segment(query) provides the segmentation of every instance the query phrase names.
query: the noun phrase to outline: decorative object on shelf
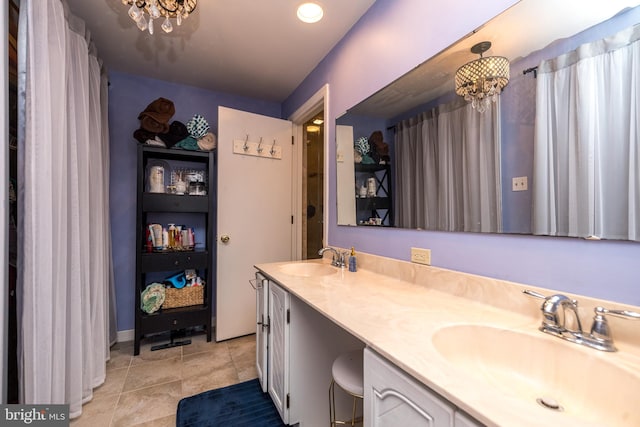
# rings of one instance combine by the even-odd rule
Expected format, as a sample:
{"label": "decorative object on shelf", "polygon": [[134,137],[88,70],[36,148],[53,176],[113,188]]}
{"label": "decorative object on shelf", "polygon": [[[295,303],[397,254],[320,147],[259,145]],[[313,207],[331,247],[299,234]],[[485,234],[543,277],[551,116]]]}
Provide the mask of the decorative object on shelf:
{"label": "decorative object on shelf", "polygon": [[188,189],[189,195],[202,196],[206,195],[206,191],[205,187],[204,182],[198,181],[191,181],[190,183],[189,181]]}
{"label": "decorative object on shelf", "polygon": [[165,193],[165,187],[164,180],[165,182],[164,173],[164,167],[157,165],[151,167],[150,170],[148,180],[149,178],[149,191],[153,193]]}
{"label": "decorative object on shelf", "polygon": [[192,286],[179,289],[170,287],[165,289],[165,300],[162,306],[163,309],[183,307],[202,304],[204,300],[204,286]]}
{"label": "decorative object on shelf", "polygon": [[510,76],[509,60],[505,57],[497,56],[482,57],[483,53],[491,48],[491,42],[487,41],[483,41],[475,45],[471,48],[471,52],[480,55],[479,59],[469,62],[458,69],[455,76],[455,91],[467,101],[472,103],[473,108],[482,114],[489,106],[491,101],[495,102],[504,87],[508,84]]}
{"label": "decorative object on shelf", "polygon": [[158,159],[154,159],[146,164],[146,178],[147,182],[146,187],[146,192],[159,193],[165,193],[166,186],[169,184],[172,176],[172,169],[168,162]]}
{"label": "decorative object on shelf", "polygon": [[366,196],[369,197],[375,197],[377,193],[377,186],[375,177],[371,177],[367,179],[367,187]]}
{"label": "decorative object on shelf", "polygon": [[[171,180],[171,185],[176,187],[174,193],[182,195],[186,194],[202,196],[207,194],[207,191],[205,183],[207,180],[207,174],[205,170],[182,168],[177,168],[172,171]],[[184,183],[184,189],[182,186]]]}
{"label": "decorative object on shelf", "polygon": [[[122,0],[122,4],[131,6],[128,11],[129,15],[141,31],[148,30],[150,34],[154,34],[154,20],[164,17],[161,27],[164,32],[169,33],[173,31],[173,25],[170,19],[175,19],[178,26],[182,25],[182,20],[188,18],[191,13],[195,10],[197,4],[197,0]],[[145,12],[148,16],[149,20],[145,17]]]}
{"label": "decorative object on shelf", "polygon": [[200,115],[196,114],[187,122],[186,126],[190,136],[196,139],[203,138],[209,131],[210,127],[206,119]]}
{"label": "decorative object on shelf", "polygon": [[152,283],[143,290],[141,297],[141,310],[148,314],[158,311],[165,301],[165,285],[158,283]]}
{"label": "decorative object on shelf", "polygon": [[363,156],[368,154],[370,150],[370,146],[367,138],[365,137],[360,137],[354,142],[354,146],[355,150],[361,154]]}
{"label": "decorative object on shelf", "polygon": [[362,185],[359,189],[359,196],[360,198],[364,198],[367,197],[367,187],[364,185]]}
{"label": "decorative object on shelf", "polygon": [[377,130],[372,133],[368,139],[370,147],[370,155],[373,160],[375,164],[386,164],[390,162],[389,149],[388,144],[383,141],[383,135],[381,131]]}

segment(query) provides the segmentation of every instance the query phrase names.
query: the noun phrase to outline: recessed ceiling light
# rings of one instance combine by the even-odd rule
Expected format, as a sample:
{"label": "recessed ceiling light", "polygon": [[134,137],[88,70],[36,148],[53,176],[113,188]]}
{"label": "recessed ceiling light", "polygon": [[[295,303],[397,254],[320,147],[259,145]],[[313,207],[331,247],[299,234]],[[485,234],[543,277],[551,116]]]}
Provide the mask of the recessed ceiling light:
{"label": "recessed ceiling light", "polygon": [[297,15],[300,20],[307,23],[313,23],[317,22],[321,20],[323,16],[323,11],[321,6],[315,3],[308,2],[300,5],[297,10]]}

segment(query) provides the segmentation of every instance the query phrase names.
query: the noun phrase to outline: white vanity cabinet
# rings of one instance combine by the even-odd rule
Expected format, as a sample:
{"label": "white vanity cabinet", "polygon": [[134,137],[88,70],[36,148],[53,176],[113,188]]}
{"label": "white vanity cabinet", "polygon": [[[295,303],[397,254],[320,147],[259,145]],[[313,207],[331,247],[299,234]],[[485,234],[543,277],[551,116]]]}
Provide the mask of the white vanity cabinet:
{"label": "white vanity cabinet", "polygon": [[369,348],[364,350],[364,427],[395,427],[399,426],[426,427],[482,427],[478,423],[456,410],[455,406],[435,393]]}
{"label": "white vanity cabinet", "polygon": [[484,427],[483,425],[469,417],[460,412],[456,412],[454,418],[454,427]]}
{"label": "white vanity cabinet", "polygon": [[[332,363],[342,353],[364,348],[363,343],[304,302],[289,293],[282,285],[266,277],[259,270],[256,274],[256,319],[257,323],[256,350],[256,365],[263,391],[268,391],[285,424],[294,425],[299,422],[300,427],[326,427],[329,423],[329,389]],[[345,393],[336,393],[336,405],[341,413],[350,414],[352,402],[351,397]]]}
{"label": "white vanity cabinet", "polygon": [[274,282],[266,279],[259,271],[256,275],[256,316],[257,320],[256,339],[256,364],[258,375],[263,391],[268,391],[283,421],[287,424],[289,423],[289,356],[289,336],[290,294]]}
{"label": "white vanity cabinet", "polygon": [[451,427],[453,423],[454,411],[450,404],[428,390],[424,386],[370,349],[366,348],[364,354],[364,427],[395,427],[400,426]]}

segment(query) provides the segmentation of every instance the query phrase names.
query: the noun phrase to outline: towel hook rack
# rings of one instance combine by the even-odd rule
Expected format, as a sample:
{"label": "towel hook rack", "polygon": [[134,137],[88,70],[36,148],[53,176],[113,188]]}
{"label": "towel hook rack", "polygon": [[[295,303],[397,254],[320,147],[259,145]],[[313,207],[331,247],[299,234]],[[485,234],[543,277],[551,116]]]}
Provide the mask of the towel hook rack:
{"label": "towel hook rack", "polygon": [[248,144],[249,134],[247,134],[245,139],[244,144],[242,148],[245,152],[248,151],[249,147]]}

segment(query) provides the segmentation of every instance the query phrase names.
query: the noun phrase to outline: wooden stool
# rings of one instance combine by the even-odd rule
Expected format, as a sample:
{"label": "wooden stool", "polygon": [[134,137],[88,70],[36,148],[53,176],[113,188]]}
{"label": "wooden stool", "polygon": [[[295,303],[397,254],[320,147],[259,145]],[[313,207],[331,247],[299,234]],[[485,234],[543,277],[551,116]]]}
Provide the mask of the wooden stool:
{"label": "wooden stool", "polygon": [[[332,368],[332,379],[329,390],[330,402],[330,426],[334,427],[339,424],[355,426],[356,423],[362,423],[362,418],[356,418],[357,401],[363,399],[363,393],[364,389],[363,382],[363,354],[362,350],[341,354],[333,363]],[[335,395],[335,386],[336,384],[347,393],[353,397],[353,406],[351,421],[344,421],[336,420]]]}

